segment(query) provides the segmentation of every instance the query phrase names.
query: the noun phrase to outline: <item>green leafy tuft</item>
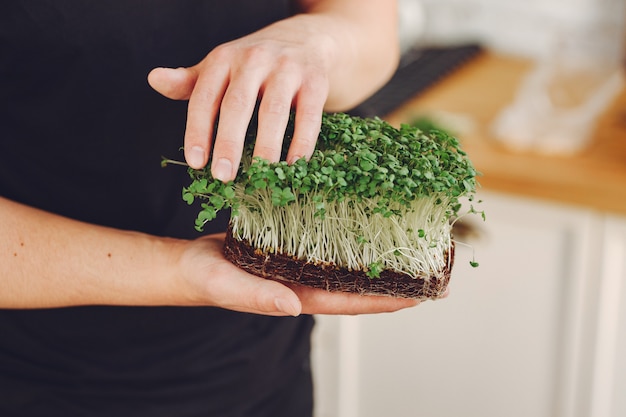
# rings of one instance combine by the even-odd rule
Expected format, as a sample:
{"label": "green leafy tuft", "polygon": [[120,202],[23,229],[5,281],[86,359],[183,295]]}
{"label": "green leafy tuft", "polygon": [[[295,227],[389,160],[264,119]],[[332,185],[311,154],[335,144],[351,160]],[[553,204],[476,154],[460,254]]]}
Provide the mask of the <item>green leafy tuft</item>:
{"label": "green leafy tuft", "polygon": [[[200,170],[188,169],[193,182],[183,190],[183,199],[190,204],[199,199],[203,201],[202,210],[210,213],[199,216],[197,224],[199,229],[219,211],[230,208],[236,212],[242,201],[241,195],[251,195],[263,189],[271,189],[272,203],[277,207],[283,207],[310,193],[315,193],[316,216],[324,218],[327,204],[349,200],[357,202],[374,199],[377,203],[372,212],[387,217],[401,214],[403,208],[409,208],[415,199],[436,195],[446,200],[449,216],[455,216],[460,208],[458,197],[472,195],[475,191],[477,173],[467,156],[461,149],[456,138],[442,131],[432,130],[427,134],[418,128],[407,124],[397,129],[379,118],[365,119],[338,113],[324,115],[316,149],[309,161],[301,159],[290,165],[284,161],[273,163],[252,156],[256,134],[254,125],[248,130],[241,166],[235,180],[227,185],[213,178],[208,167]],[[288,149],[293,133],[293,120],[292,116],[284,140],[283,153]],[[242,193],[235,192],[235,188],[240,189]]]}
{"label": "green leafy tuft", "polygon": [[[235,180],[225,184],[213,178],[208,167],[198,170],[187,168],[192,181],[183,191],[183,199],[189,204],[201,204],[195,226],[199,231],[222,210],[232,210],[231,229],[234,237],[245,241],[255,248],[268,253],[281,253],[313,263],[321,263],[363,271],[371,278],[378,278],[383,270],[392,270],[413,276],[439,277],[451,264],[448,256],[452,248],[451,228],[461,209],[460,197],[473,201],[476,188],[476,171],[456,138],[442,131],[432,130],[427,133],[414,126],[406,125],[396,128],[378,118],[365,119],[344,114],[324,114],[316,149],[308,161],[302,158],[289,165],[284,160],[293,136],[294,120],[292,115],[284,137],[282,161],[274,163],[252,156],[257,128],[253,122],[247,133],[242,160]],[[485,216],[471,205],[469,212]]]}

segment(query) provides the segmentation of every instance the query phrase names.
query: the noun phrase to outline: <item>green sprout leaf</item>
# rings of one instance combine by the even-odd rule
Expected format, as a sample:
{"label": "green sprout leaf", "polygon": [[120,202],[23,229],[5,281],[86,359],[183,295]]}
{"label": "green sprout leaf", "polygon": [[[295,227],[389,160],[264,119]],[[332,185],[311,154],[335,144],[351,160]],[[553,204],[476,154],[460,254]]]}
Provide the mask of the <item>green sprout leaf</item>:
{"label": "green sprout leaf", "polygon": [[[303,157],[289,165],[284,161],[293,137],[296,116],[291,115],[283,140],[282,159],[279,163],[253,156],[256,137],[256,123],[251,123],[246,135],[242,158],[235,180],[225,183],[213,178],[210,171],[211,160],[204,169],[192,169],[185,164],[163,158],[162,165],[185,165],[192,181],[183,189],[182,198],[187,204],[199,204],[200,210],[194,227],[200,231],[223,210],[231,210],[231,219],[242,219],[246,216],[260,216],[248,229],[266,227],[270,218],[274,227],[257,231],[259,236],[271,236],[280,230],[285,221],[300,221],[284,229],[292,233],[289,242],[303,248],[322,251],[327,241],[325,236],[309,244],[303,239],[310,231],[301,232],[302,226],[326,227],[325,233],[334,234],[340,239],[352,239],[359,251],[368,252],[371,257],[357,266],[373,279],[387,268],[400,270],[400,264],[414,257],[406,247],[421,245],[426,253],[434,248],[450,244],[449,230],[441,225],[449,226],[452,219],[458,218],[462,206],[460,197],[472,201],[476,190],[478,173],[455,137],[444,131],[430,128],[426,131],[407,123],[397,128],[378,118],[361,118],[342,113],[324,114],[315,150],[308,160]],[[381,241],[379,233],[405,233],[406,240],[397,244],[402,250],[386,247],[389,259],[376,252],[376,244]],[[365,233],[364,229],[368,223],[389,224],[390,228],[374,233]],[[359,220],[352,218],[337,224],[350,210],[359,211]],[[341,256],[348,251],[340,244],[334,246],[332,256]],[[419,210],[423,223],[405,223],[407,217],[415,218]],[[485,218],[485,214],[471,206],[469,212]],[[405,228],[403,232],[391,231],[391,225]],[[445,231],[447,239],[440,238],[440,229]],[[278,251],[276,243],[266,245]],[[415,261],[417,266],[428,262]],[[471,266],[479,265],[472,259]],[[389,236],[388,243],[396,238]]]}
{"label": "green sprout leaf", "polygon": [[369,265],[366,274],[369,278],[380,278],[380,274],[384,269],[383,264],[380,262],[374,262],[370,264]]}

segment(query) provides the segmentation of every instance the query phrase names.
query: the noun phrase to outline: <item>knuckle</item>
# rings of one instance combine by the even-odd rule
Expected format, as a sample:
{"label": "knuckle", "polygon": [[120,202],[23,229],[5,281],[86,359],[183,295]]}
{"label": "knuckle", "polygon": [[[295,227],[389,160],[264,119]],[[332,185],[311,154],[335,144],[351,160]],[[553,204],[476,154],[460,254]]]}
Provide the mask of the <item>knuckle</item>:
{"label": "knuckle", "polygon": [[266,312],[272,312],[275,308],[271,299],[266,295],[265,291],[255,291],[254,296],[249,299],[249,306],[253,311]]}
{"label": "knuckle", "polygon": [[313,92],[324,92],[328,91],[329,87],[329,80],[327,74],[319,68],[315,68],[314,70],[309,70],[303,78],[302,85],[302,89],[310,93]]}
{"label": "knuckle", "polygon": [[222,110],[233,111],[239,112],[244,111],[254,104],[252,104],[254,100],[247,92],[241,89],[237,88],[232,88],[227,91],[222,100],[221,106]]}
{"label": "knuckle", "polygon": [[201,103],[204,108],[208,105],[212,105],[218,100],[221,93],[219,89],[208,85],[204,85],[197,91],[193,91],[195,92],[194,97],[194,102]]}
{"label": "knuckle", "polygon": [[316,137],[308,136],[298,136],[295,140],[299,146],[305,149],[309,149],[312,148],[316,145],[317,139]]}
{"label": "knuckle", "polygon": [[290,109],[290,103],[282,97],[271,97],[263,101],[263,106],[261,110],[264,113],[274,116],[278,115],[282,116],[288,113]]}
{"label": "knuckle", "polygon": [[276,60],[275,64],[275,68],[278,73],[283,73],[290,74],[300,72],[302,72],[301,67],[294,59],[287,55],[280,55]]}
{"label": "knuckle", "polygon": [[249,46],[244,50],[242,56],[245,63],[252,65],[258,65],[267,61],[269,54],[268,48],[262,44],[255,44]]}
{"label": "knuckle", "polygon": [[297,108],[297,122],[304,123],[311,126],[319,127],[321,124],[322,112],[322,108],[317,106],[311,105],[302,105]]}
{"label": "knuckle", "polygon": [[312,106],[305,109],[301,107],[296,108],[295,130],[296,136],[313,137],[317,137],[321,128],[323,108]]}
{"label": "knuckle", "polygon": [[229,43],[224,43],[226,44],[221,44],[217,46],[209,53],[207,57],[207,61],[212,63],[214,62],[216,63],[228,61],[231,59],[234,54],[234,47]]}
{"label": "knuckle", "polygon": [[215,153],[221,154],[219,156],[231,158],[235,157],[240,146],[239,145],[238,141],[220,136],[218,136],[215,141]]}

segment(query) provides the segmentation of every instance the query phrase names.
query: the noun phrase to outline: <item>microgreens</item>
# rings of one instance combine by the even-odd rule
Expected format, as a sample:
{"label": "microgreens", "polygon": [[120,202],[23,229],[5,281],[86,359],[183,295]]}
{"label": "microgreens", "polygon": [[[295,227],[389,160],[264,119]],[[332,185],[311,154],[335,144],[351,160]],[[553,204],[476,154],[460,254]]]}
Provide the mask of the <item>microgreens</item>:
{"label": "microgreens", "polygon": [[[201,209],[196,221],[196,227],[200,232],[206,223],[214,219],[220,210],[231,209],[233,234],[262,250],[282,252],[308,261],[332,263],[352,269],[363,269],[374,279],[386,268],[413,274],[423,271],[439,271],[445,259],[444,252],[451,248],[450,218],[457,217],[461,206],[459,197],[472,199],[476,188],[476,170],[460,147],[457,139],[442,131],[431,131],[427,134],[413,126],[403,125],[398,129],[378,118],[364,119],[343,114],[324,114],[316,150],[308,161],[302,158],[289,165],[284,161],[274,163],[252,156],[256,131],[253,123],[248,131],[241,165],[235,180],[225,184],[213,178],[208,167],[198,170],[189,168],[192,183],[183,189],[183,198],[189,205],[200,199]],[[283,143],[283,157],[291,142],[294,123],[292,116]]]}

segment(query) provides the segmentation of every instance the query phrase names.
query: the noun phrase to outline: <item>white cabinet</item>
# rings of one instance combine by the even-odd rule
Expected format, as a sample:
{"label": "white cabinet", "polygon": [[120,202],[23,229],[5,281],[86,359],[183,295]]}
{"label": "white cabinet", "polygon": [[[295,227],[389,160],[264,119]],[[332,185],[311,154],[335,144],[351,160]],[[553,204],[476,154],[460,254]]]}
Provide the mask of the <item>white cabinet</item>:
{"label": "white cabinet", "polygon": [[480,197],[488,220],[483,223],[477,215],[466,219],[477,227],[480,235],[465,242],[472,245],[479,267],[471,268],[472,248],[458,244],[449,297],[444,300],[428,301],[413,309],[390,314],[350,317],[319,316],[313,342],[313,359],[316,388],[316,417],[616,417],[626,415],[626,390],[626,359],[618,352],[626,352],[626,219],[606,217],[593,211],[499,194],[484,193]]}
{"label": "white cabinet", "polygon": [[604,239],[602,249],[602,268],[597,277],[599,286],[595,332],[594,337],[594,355],[590,373],[591,377],[591,398],[590,415],[594,417],[618,417],[626,415],[626,358],[624,354],[626,350],[626,220],[610,217],[605,220],[604,227]]}

